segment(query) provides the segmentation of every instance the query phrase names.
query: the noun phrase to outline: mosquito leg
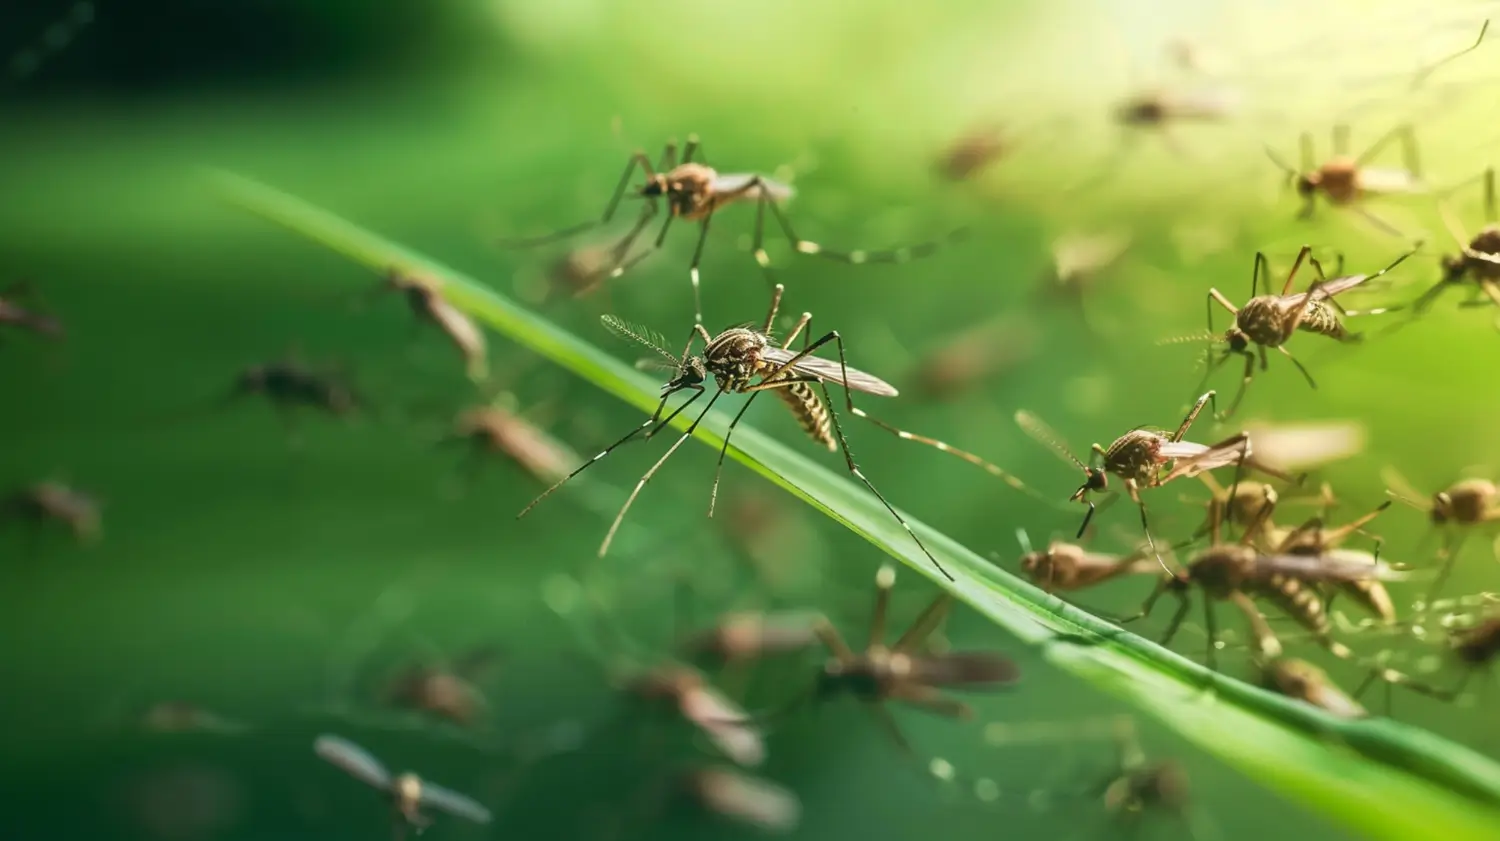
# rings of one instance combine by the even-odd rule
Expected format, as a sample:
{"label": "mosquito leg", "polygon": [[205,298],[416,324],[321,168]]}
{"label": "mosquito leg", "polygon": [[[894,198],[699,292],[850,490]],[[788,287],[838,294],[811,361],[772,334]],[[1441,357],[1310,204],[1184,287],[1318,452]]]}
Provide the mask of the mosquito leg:
{"label": "mosquito leg", "polygon": [[716,469],[710,496],[710,503],[707,516],[712,517],[715,510],[717,495],[720,484],[722,469],[733,430],[752,403],[758,391],[751,392],[743,405],[733,418],[726,433],[716,465]]}
{"label": "mosquito leg", "polygon": [[1353,209],[1359,214],[1372,224],[1386,233],[1401,238],[1406,238],[1406,235],[1399,229],[1384,220],[1363,206],[1358,205],[1354,205]]}
{"label": "mosquito leg", "polygon": [[[716,401],[725,391],[718,389],[702,411],[672,445],[641,478],[617,514],[598,551],[598,557],[603,558],[607,553],[609,547],[625,515],[645,486],[669,457],[689,438]],[[702,394],[701,390],[694,398]]]}
{"label": "mosquito leg", "polygon": [[[831,251],[816,243],[800,238],[792,228],[785,213],[775,201],[766,202],[788,241],[797,252],[810,255],[815,255],[852,264],[879,263],[901,263],[931,255],[946,244],[960,240],[967,235],[967,229],[960,228],[948,235],[947,242],[931,241],[882,251],[857,250],[846,252]],[[762,187],[762,196],[767,191]]]}
{"label": "mosquito leg", "polygon": [[889,692],[889,699],[908,704],[934,714],[955,719],[968,719],[973,717],[973,709],[966,703],[945,696],[935,688],[908,683],[898,685]]}
{"label": "mosquito leg", "polygon": [[889,648],[892,652],[911,653],[920,647],[942,623],[952,605],[953,597],[950,593],[944,592],[935,598],[912,623],[897,641]]}
{"label": "mosquito leg", "polygon": [[1159,644],[1165,647],[1169,645],[1176,634],[1191,608],[1191,600],[1184,594],[1178,593],[1179,604],[1171,619],[1165,632],[1159,640]]}
{"label": "mosquito leg", "polygon": [[1057,501],[1036,491],[1017,477],[973,453],[954,447],[947,443],[937,439],[920,435],[901,429],[870,415],[860,408],[850,405],[849,412],[889,432],[899,438],[928,446],[958,458],[983,470],[1013,488],[1051,507],[1057,507]]}
{"label": "mosquito leg", "polygon": [[858,658],[829,621],[825,618],[821,618],[817,623],[814,630],[819,639],[835,658],[844,662],[848,662]]}
{"label": "mosquito leg", "polygon": [[1444,543],[1440,556],[1444,561],[1437,577],[1425,596],[1425,600],[1429,609],[1452,570],[1458,556],[1468,535],[1462,533],[1455,539],[1450,532],[1444,535]]}
{"label": "mosquito leg", "polygon": [[649,178],[654,173],[651,164],[643,151],[637,150],[631,157],[603,214],[598,220],[582,223],[548,234],[537,237],[511,240],[501,240],[501,245],[506,247],[527,248],[565,239],[593,228],[607,224],[612,218],[624,196],[635,168],[639,166]]}
{"label": "mosquito leg", "polygon": [[702,313],[699,268],[713,213],[708,213],[700,224],[700,232],[689,269],[690,279],[693,290],[695,310],[695,323],[703,323]]}
{"label": "mosquito leg", "polygon": [[887,564],[880,568],[875,578],[876,594],[868,638],[868,647],[873,648],[884,645],[887,616],[890,598],[895,578],[895,569]]}
{"label": "mosquito leg", "polygon": [[1316,389],[1317,386],[1315,381],[1305,367],[1283,346],[1277,346],[1277,349],[1293,363],[1306,380],[1311,388]]}
{"label": "mosquito leg", "polygon": [[1171,442],[1180,442],[1198,416],[1205,404],[1215,397],[1215,392],[1209,390],[1200,397],[1186,416],[1176,432],[1171,438]]}
{"label": "mosquito leg", "polygon": [[1127,484],[1127,488],[1133,500],[1138,506],[1140,513],[1141,523],[1147,539],[1149,549],[1161,567],[1168,575],[1173,575],[1172,571],[1163,560],[1155,543],[1149,525],[1146,505],[1140,496],[1138,487],[1132,482]]}
{"label": "mosquito leg", "polygon": [[687,139],[684,149],[682,161],[685,164],[693,162],[696,157],[700,162],[704,162],[701,155],[701,142],[699,138],[696,134],[690,134]]}
{"label": "mosquito leg", "polygon": [[[1286,296],[1290,291],[1293,285],[1295,278],[1304,262],[1311,253],[1311,247],[1303,244],[1286,278],[1281,295]],[[1257,255],[1261,260],[1263,266],[1264,256],[1258,253]],[[1309,294],[1309,301],[1313,297]],[[1269,278],[1268,280],[1268,291],[1269,289]]]}
{"label": "mosquito leg", "polygon": [[1206,637],[1206,665],[1210,671],[1217,671],[1217,621],[1212,598],[1205,594],[1203,600]]}
{"label": "mosquito leg", "polygon": [[1336,157],[1346,156],[1348,153],[1350,136],[1350,128],[1347,124],[1341,123],[1332,127],[1332,154]]}

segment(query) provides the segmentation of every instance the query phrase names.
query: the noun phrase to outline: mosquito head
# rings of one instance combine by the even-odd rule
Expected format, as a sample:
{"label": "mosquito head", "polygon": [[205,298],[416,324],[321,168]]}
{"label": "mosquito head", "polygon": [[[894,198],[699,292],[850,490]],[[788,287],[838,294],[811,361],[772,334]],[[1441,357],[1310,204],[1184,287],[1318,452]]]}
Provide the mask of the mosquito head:
{"label": "mosquito head", "polygon": [[1444,282],[1454,282],[1462,280],[1468,269],[1468,262],[1463,254],[1442,255],[1439,262],[1443,273],[1442,278]]}
{"label": "mosquito head", "polygon": [[1092,467],[1085,468],[1086,480],[1072,496],[1069,501],[1077,501],[1084,500],[1089,492],[1103,492],[1108,489],[1107,474],[1102,468]]}
{"label": "mosquito head", "polygon": [[1223,336],[1223,340],[1227,345],[1230,351],[1237,353],[1242,353],[1246,351],[1250,344],[1250,340],[1247,334],[1236,325],[1229,328]]}
{"label": "mosquito head", "polygon": [[655,173],[647,177],[647,181],[640,189],[640,195],[644,197],[659,197],[667,195],[670,191],[670,184],[665,173]]}
{"label": "mosquito head", "polygon": [[1454,502],[1451,495],[1447,490],[1433,494],[1430,515],[1431,522],[1436,525],[1444,525],[1452,519],[1454,512]]}
{"label": "mosquito head", "polygon": [[1320,188],[1322,180],[1322,173],[1317,171],[1298,173],[1293,178],[1293,185],[1298,195],[1304,198],[1312,198]]}
{"label": "mosquito head", "polygon": [[685,389],[700,389],[707,378],[707,372],[704,360],[700,357],[695,356],[689,358],[677,371],[675,376],[661,387],[661,393],[663,397]]}

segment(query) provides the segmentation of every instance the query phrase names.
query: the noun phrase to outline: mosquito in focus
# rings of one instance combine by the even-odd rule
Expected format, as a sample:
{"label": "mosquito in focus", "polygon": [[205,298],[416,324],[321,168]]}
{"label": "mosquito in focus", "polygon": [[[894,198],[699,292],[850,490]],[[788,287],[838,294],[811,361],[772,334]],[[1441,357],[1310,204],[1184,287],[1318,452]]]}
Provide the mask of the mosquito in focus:
{"label": "mosquito in focus", "polygon": [[[644,200],[642,211],[630,231],[614,246],[609,277],[617,277],[663,245],[674,219],[698,223],[700,230],[689,271],[695,301],[695,323],[703,324],[699,269],[710,223],[718,210],[736,202],[755,202],[757,212],[752,252],[758,264],[769,272],[770,260],[763,247],[766,209],[770,211],[790,245],[800,254],[815,255],[851,264],[903,262],[933,253],[942,246],[937,241],[882,251],[833,251],[796,235],[780,205],[794,197],[793,187],[754,173],[721,173],[695,157],[701,158],[701,143],[695,135],[690,135],[678,163],[676,142],[668,142],[655,168],[643,150],[634,152],[601,218],[535,238],[506,241],[502,244],[512,247],[530,247],[561,240],[609,223],[631,186],[631,179],[637,167],[645,174],[645,183],[634,188],[633,196]],[[659,211],[658,200],[666,200],[669,213],[650,249],[632,257],[628,255],[633,245]],[[957,231],[950,239],[963,235]]]}
{"label": "mosquito in focus", "polygon": [[[953,579],[922,542],[913,529],[864,475],[852,456],[827,389],[829,380],[844,387],[849,412],[868,418],[852,403],[852,390],[879,396],[896,396],[898,390],[881,379],[847,366],[841,334],[833,330],[810,342],[811,313],[804,313],[778,347],[771,336],[784,288],[777,283],[765,322],[758,330],[751,326],[731,327],[715,336],[696,323],[680,358],[669,351],[662,336],[607,315],[600,317],[606,329],[655,351],[674,371],[673,377],[662,386],[662,399],[649,419],[553,485],[519,513],[520,518],[567,481],[639,435],[648,441],[706,392],[705,383],[711,375],[717,386],[705,407],[659,460],[642,476],[617,515],[600,548],[599,556],[603,558],[627,511],[658,469],[692,434],[720,396],[729,393],[749,395],[729,425],[719,456],[709,504],[709,516],[713,515],[723,463],[736,425],[759,393],[768,390],[778,396],[813,440],[831,451],[842,450],[847,470],[879,500],[945,578]],[[672,394],[688,389],[695,393],[663,419],[662,415]],[[836,362],[811,355],[830,341],[836,345],[840,357]],[[701,356],[692,355],[693,342],[699,338],[705,343]],[[800,334],[804,339],[802,351],[790,351],[791,344]],[[822,399],[812,387],[815,383],[822,390]]]}
{"label": "mosquito in focus", "polygon": [[1479,478],[1463,479],[1428,497],[1415,489],[1393,468],[1385,468],[1381,473],[1390,496],[1417,510],[1427,512],[1433,527],[1442,530],[1441,568],[1425,599],[1429,604],[1437,596],[1450,573],[1470,530],[1474,527],[1500,522],[1500,488],[1491,480]]}
{"label": "mosquito in focus", "polygon": [[[1310,261],[1319,278],[1304,293],[1289,294],[1303,261],[1309,261],[1311,246],[1302,246],[1279,294],[1257,295],[1262,276],[1270,272],[1263,252],[1256,252],[1252,276],[1251,298],[1241,307],[1235,307],[1219,290],[1211,288],[1208,294],[1208,333],[1213,336],[1213,304],[1217,303],[1233,315],[1236,322],[1220,338],[1228,347],[1216,358],[1208,351],[1204,384],[1218,368],[1235,355],[1243,356],[1245,363],[1241,384],[1231,405],[1221,418],[1233,415],[1242,400],[1255,371],[1257,353],[1261,370],[1268,368],[1267,349],[1275,349],[1292,361],[1311,387],[1316,388],[1316,383],[1305,367],[1286,349],[1285,344],[1297,331],[1320,334],[1340,342],[1358,341],[1359,334],[1350,333],[1339,319],[1338,314],[1353,315],[1335,301],[1334,297],[1389,272],[1415,253],[1416,248],[1401,255],[1384,268],[1372,275],[1357,274],[1331,278],[1325,277],[1320,264],[1314,257]],[[1268,276],[1265,283],[1269,294],[1270,281]]]}
{"label": "mosquito in focus", "polygon": [[900,748],[909,755],[914,753],[884,703],[892,700],[952,719],[969,719],[974,715],[971,706],[943,694],[942,688],[1004,688],[1018,682],[1020,675],[1017,664],[1006,656],[988,652],[921,653],[921,649],[944,620],[953,602],[951,593],[937,595],[893,645],[884,643],[889,602],[896,574],[893,566],[885,563],[876,574],[876,596],[867,645],[862,652],[853,651],[830,622],[820,623],[816,633],[831,654],[810,690],[766,718],[783,716],[810,700],[820,703],[838,695],[851,695],[864,703]]}
{"label": "mosquito in focus", "polygon": [[492,819],[490,811],[469,797],[421,779],[414,773],[406,772],[393,777],[383,764],[366,750],[340,736],[325,734],[315,740],[314,749],[319,757],[361,781],[381,791],[391,799],[395,822],[395,838],[404,839],[408,828],[419,836],[434,820],[423,813],[423,806],[480,824],[489,824]]}
{"label": "mosquito in focus", "polygon": [[1076,457],[1060,436],[1035,415],[1025,410],[1018,411],[1014,418],[1025,432],[1085,473],[1085,482],[1069,497],[1069,502],[1081,502],[1089,507],[1076,537],[1082,539],[1097,508],[1089,497],[1090,493],[1109,493],[1107,476],[1112,474],[1120,478],[1129,497],[1139,508],[1142,526],[1150,549],[1163,569],[1171,574],[1157,549],[1150,529],[1146,505],[1140,495],[1142,490],[1161,486],[1177,478],[1197,475],[1205,471],[1232,465],[1252,468],[1284,481],[1293,481],[1293,477],[1253,461],[1249,435],[1240,433],[1210,446],[1182,440],[1202,410],[1214,397],[1214,391],[1202,394],[1174,433],[1149,427],[1138,427],[1117,438],[1107,449],[1096,443],[1091,446],[1091,461],[1087,465]]}
{"label": "mosquito in focus", "polygon": [[64,336],[65,331],[60,321],[50,315],[45,315],[30,307],[23,306],[22,302],[34,295],[31,283],[20,281],[8,285],[0,291],[0,328],[24,330],[41,337],[59,339]]}
{"label": "mosquito in focus", "polygon": [[442,281],[406,272],[396,266],[387,271],[384,281],[374,289],[375,293],[394,291],[403,294],[410,309],[416,318],[440,329],[464,359],[467,376],[475,383],[484,384],[489,378],[487,345],[483,332],[471,318],[446,300],[441,291]]}
{"label": "mosquito in focus", "polygon": [[1445,227],[1461,249],[1458,254],[1441,257],[1442,276],[1438,283],[1415,300],[1412,305],[1413,316],[1422,315],[1444,291],[1467,284],[1472,301],[1481,293],[1495,306],[1500,307],[1500,225],[1497,221],[1495,177],[1494,168],[1489,168],[1483,174],[1485,218],[1486,223],[1471,240],[1461,221],[1455,216],[1445,200],[1439,200],[1438,205]]}
{"label": "mosquito in focus", "polygon": [[[1316,163],[1312,134],[1304,133],[1300,136],[1301,169],[1293,167],[1267,145],[1266,152],[1274,164],[1286,173],[1304,204],[1297,218],[1308,219],[1313,216],[1319,194],[1332,206],[1351,209],[1387,233],[1400,237],[1404,236],[1400,231],[1368,210],[1364,205],[1371,196],[1424,194],[1430,191],[1421,178],[1417,145],[1411,125],[1403,125],[1395,127],[1356,157],[1348,154],[1349,126],[1341,124],[1333,128],[1333,157],[1320,165]],[[1400,143],[1403,160],[1403,169],[1375,168],[1367,164],[1393,141]]]}
{"label": "mosquito in focus", "polygon": [[45,481],[12,492],[0,498],[0,526],[15,521],[23,522],[28,531],[28,539],[34,541],[43,525],[50,521],[66,527],[78,542],[86,544],[97,542],[101,534],[100,503],[95,497],[61,482]]}

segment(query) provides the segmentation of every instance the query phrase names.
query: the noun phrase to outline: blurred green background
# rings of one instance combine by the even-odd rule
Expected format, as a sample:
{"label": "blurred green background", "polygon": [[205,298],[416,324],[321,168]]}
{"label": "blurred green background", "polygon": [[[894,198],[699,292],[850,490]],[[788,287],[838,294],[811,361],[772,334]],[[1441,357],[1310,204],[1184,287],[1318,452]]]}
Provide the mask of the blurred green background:
{"label": "blurred green background", "polygon": [[[654,808],[655,780],[705,752],[669,727],[643,738],[643,716],[610,694],[604,660],[628,651],[665,653],[677,623],[702,622],[727,607],[815,606],[860,640],[879,553],[730,464],[717,518],[703,519],[713,453],[687,446],[643,495],[609,559],[593,560],[615,504],[655,456],[626,448],[520,522],[513,517],[542,486],[500,460],[467,495],[456,493],[457,455],[430,444],[473,390],[439,337],[413,329],[398,299],[357,300],[376,278],[349,262],[214,200],[195,167],[224,166],[293,192],[535,305],[550,318],[631,358],[597,323],[608,310],[677,338],[692,315],[686,268],[694,236],[681,224],[663,252],[593,296],[542,300],[551,265],[569,249],[501,250],[495,239],[561,228],[599,213],[629,152],[698,132],[708,160],[725,171],[782,172],[800,191],[788,210],[801,235],[834,247],[884,247],[971,226],[972,239],[909,266],[842,266],[771,247],[793,311],[843,334],[855,365],[891,379],[904,395],[866,408],[883,419],[982,453],[1046,494],[1065,498],[1078,479],[1011,422],[1018,407],[1039,413],[1081,449],[1139,424],[1174,425],[1194,395],[1196,347],[1156,341],[1200,331],[1209,286],[1243,302],[1255,249],[1283,270],[1302,242],[1346,254],[1352,271],[1374,271],[1407,247],[1354,215],[1326,209],[1307,224],[1261,146],[1295,160],[1298,134],[1350,123],[1356,150],[1402,119],[1415,124],[1429,180],[1454,184],[1492,164],[1496,50],[1488,44],[1409,93],[1417,68],[1469,42],[1495,4],[1069,3],[789,3],[427,2],[161,3],[37,4],[6,11],[0,50],[13,50],[0,119],[0,283],[29,277],[70,331],[61,345],[18,337],[0,349],[0,480],[9,488],[59,476],[104,499],[104,541],[82,548],[54,531],[30,547],[16,524],[0,533],[4,801],[10,838],[358,838],[386,831],[371,792],[314,759],[310,741],[332,730],[494,807],[490,829],[443,820],[433,838],[725,837],[752,833],[681,808]],[[992,746],[983,727],[897,713],[912,743],[1000,786],[994,804],[914,770],[854,702],[793,716],[776,730],[764,775],[796,790],[806,807],[799,838],[1105,837],[1110,831],[1098,804],[1076,793],[1110,771],[1106,740]],[[1459,309],[1452,293],[1422,322],[1356,348],[1301,337],[1291,345],[1320,382],[1315,392],[1280,358],[1258,377],[1237,420],[1359,419],[1368,429],[1368,453],[1325,470],[1351,517],[1381,500],[1380,467],[1391,464],[1429,491],[1496,461],[1494,373],[1500,344],[1488,309]],[[965,465],[852,420],[850,441],[867,474],[899,507],[1012,566],[1018,526],[1038,545],[1078,524]],[[382,414],[347,424],[309,417],[296,447],[263,403],[213,409],[237,370],[295,348],[314,361],[346,360]],[[1185,761],[1202,811],[1222,838],[1338,838],[1341,832],[1143,723],[1147,752]],[[1201,46],[1244,105],[1233,121],[1175,130],[1179,153],[1148,133],[1126,147],[1109,107],[1145,85],[1199,81],[1164,58],[1174,37]],[[479,733],[381,708],[371,699],[382,673],[485,645],[503,651]],[[588,454],[640,422],[636,413],[496,338],[490,357],[503,382],[563,440]],[[703,266],[705,318],[711,328],[761,318],[768,292],[748,253],[751,211],[733,208],[715,223]],[[1128,230],[1132,250],[1085,295],[1086,319],[1036,296],[1052,238],[1074,230]],[[1078,721],[1124,711],[1020,651],[1026,682],[1014,692],[975,699],[982,722]],[[918,360],[966,328],[994,319],[1015,364],[951,401],[920,397]],[[1453,248],[1429,200],[1382,202],[1378,213],[1428,246],[1354,307],[1409,300],[1437,279],[1436,256]],[[962,185],[937,180],[932,161],[964,132],[991,119],[1016,128],[1016,151]],[[1492,716],[1400,696],[1397,715],[1497,756],[1500,732]],[[153,702],[188,700],[249,728],[236,733],[146,733],[137,719]],[[554,613],[542,595],[582,580],[620,626],[601,649],[579,643],[589,619]],[[1388,557],[1423,567],[1433,561],[1423,516],[1399,505],[1378,522]],[[746,704],[764,708],[802,689],[814,659],[757,670]],[[1198,524],[1194,487],[1152,495],[1156,534],[1177,538]],[[1489,536],[1471,540],[1448,592],[1495,588]],[[1005,637],[960,609],[948,629],[954,644],[1007,650]],[[1101,514],[1097,547],[1125,551],[1139,534],[1124,504]],[[934,592],[909,572],[899,578],[893,625],[909,620]],[[1087,595],[1088,605],[1128,612],[1151,586],[1137,581]],[[801,433],[767,400],[746,421],[793,442]],[[1476,190],[1453,203],[1471,231],[1483,221]],[[743,523],[757,510],[772,517],[747,543]],[[1187,630],[1177,646],[1200,657],[1202,633]],[[1429,667],[1432,651],[1411,651],[1404,664]],[[1205,420],[1192,439],[1227,436]],[[1213,383],[1232,392],[1232,364]],[[1368,654],[1392,643],[1351,641]],[[1169,822],[1154,837],[1186,837]]]}

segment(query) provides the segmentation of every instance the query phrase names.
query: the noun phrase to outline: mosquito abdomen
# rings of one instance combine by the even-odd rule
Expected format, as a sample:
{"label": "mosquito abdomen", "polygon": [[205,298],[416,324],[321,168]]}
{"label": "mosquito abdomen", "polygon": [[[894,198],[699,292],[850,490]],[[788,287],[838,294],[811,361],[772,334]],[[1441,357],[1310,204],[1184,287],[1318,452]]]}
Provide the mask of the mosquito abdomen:
{"label": "mosquito abdomen", "polygon": [[1332,308],[1322,301],[1315,301],[1306,307],[1297,329],[1307,332],[1315,333],[1329,337],[1339,341],[1344,341],[1351,336]]}
{"label": "mosquito abdomen", "polygon": [[1260,581],[1247,584],[1247,588],[1275,603],[1284,613],[1308,631],[1319,637],[1326,636],[1331,628],[1322,600],[1314,589],[1297,579],[1274,573]]}
{"label": "mosquito abdomen", "polygon": [[827,407],[809,384],[804,382],[797,382],[784,387],[772,389],[797,419],[804,431],[817,442],[831,451],[839,448],[833,435]]}

